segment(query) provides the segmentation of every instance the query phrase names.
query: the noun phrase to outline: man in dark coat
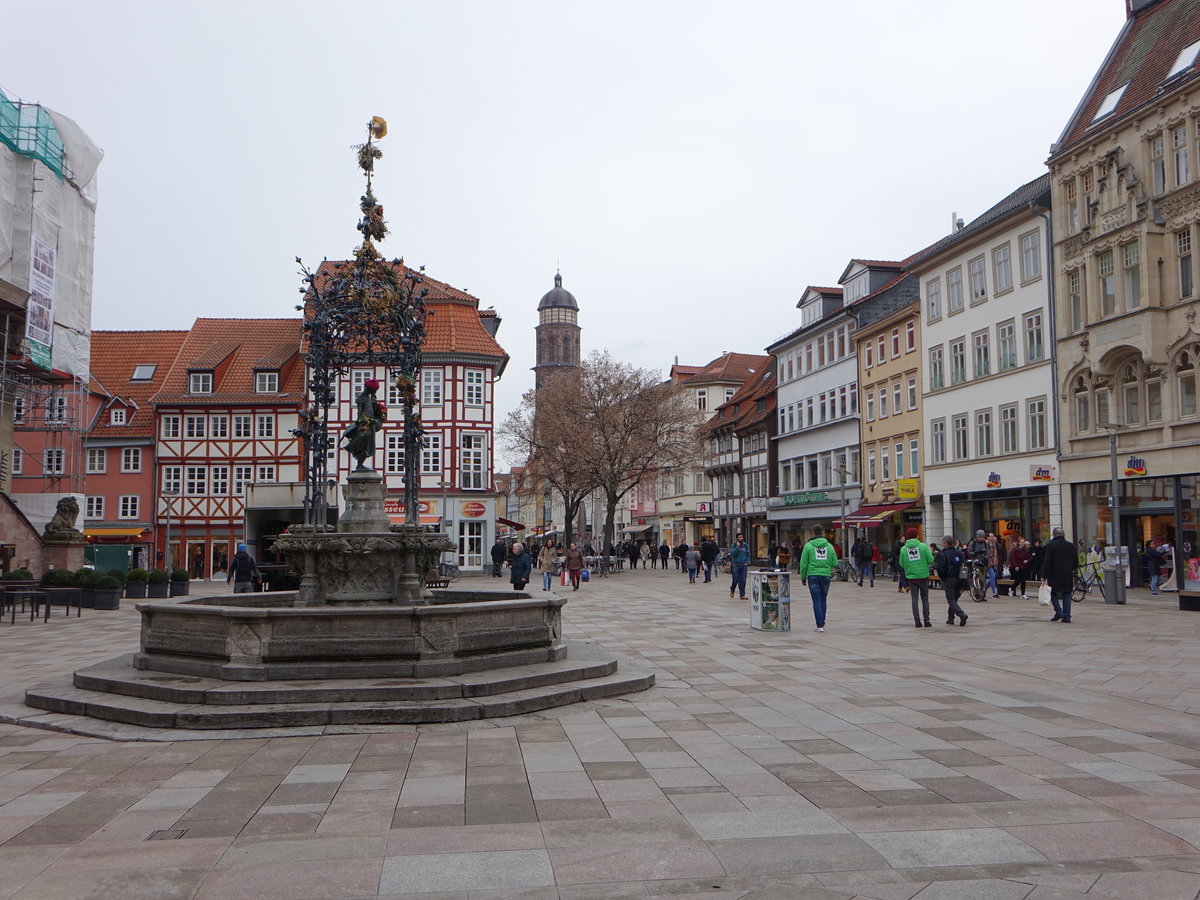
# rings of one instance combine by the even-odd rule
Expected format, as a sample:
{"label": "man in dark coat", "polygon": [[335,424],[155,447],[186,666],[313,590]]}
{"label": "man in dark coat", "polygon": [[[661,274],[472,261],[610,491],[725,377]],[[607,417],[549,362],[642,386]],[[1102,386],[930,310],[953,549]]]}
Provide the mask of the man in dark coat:
{"label": "man in dark coat", "polygon": [[493,567],[493,576],[498,578],[501,577],[501,572],[507,553],[506,549],[503,543],[497,538],[490,551]]}
{"label": "man in dark coat", "polygon": [[700,544],[700,551],[704,569],[704,583],[711,583],[712,568],[718,554],[718,548],[715,542],[711,538],[707,538]]}
{"label": "man in dark coat", "polygon": [[1054,527],[1052,534],[1052,538],[1046,545],[1043,552],[1041,572],[1042,580],[1049,585],[1054,613],[1051,621],[1071,622],[1071,596],[1078,559],[1077,552],[1073,544],[1067,540],[1061,527]]}

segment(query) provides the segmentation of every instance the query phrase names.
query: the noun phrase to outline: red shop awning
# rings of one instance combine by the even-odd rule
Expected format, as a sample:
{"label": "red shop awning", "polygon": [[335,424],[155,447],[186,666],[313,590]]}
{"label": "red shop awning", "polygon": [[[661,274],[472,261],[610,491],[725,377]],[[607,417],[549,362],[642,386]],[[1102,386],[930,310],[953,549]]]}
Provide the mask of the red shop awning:
{"label": "red shop awning", "polygon": [[518,522],[502,517],[497,517],[497,523],[508,526],[516,530],[523,530],[527,527]]}
{"label": "red shop awning", "polygon": [[[845,527],[876,527],[880,525],[891,516],[912,506],[912,503],[898,503],[894,504],[865,505],[846,516]],[[842,519],[838,519],[833,522],[833,527],[843,527]]]}

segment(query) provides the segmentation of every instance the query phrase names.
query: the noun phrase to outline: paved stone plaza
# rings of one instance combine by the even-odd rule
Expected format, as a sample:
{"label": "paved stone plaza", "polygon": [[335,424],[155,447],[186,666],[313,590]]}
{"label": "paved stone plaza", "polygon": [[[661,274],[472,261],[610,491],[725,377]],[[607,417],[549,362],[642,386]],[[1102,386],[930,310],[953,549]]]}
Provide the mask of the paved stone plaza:
{"label": "paved stone plaza", "polygon": [[[462,724],[189,740],[116,742],[14,725],[0,725],[0,896],[23,898],[455,898],[824,898],[1036,900],[1086,896],[1194,900],[1200,892],[1200,615],[1178,612],[1175,596],[1133,591],[1124,608],[1085,601],[1070,625],[1052,624],[1036,602],[1007,599],[968,605],[969,625],[913,629],[907,599],[887,580],[872,589],[834,584],[826,633],[814,634],[806,596],[797,597],[791,633],[756,633],[723,585],[689,585],[680,573],[645,570],[593,582],[571,596],[563,619],[571,639],[597,641],[658,676],[651,691],[521,717]],[[136,648],[139,618],[128,601],[126,610],[0,626],[0,714],[37,718],[18,701],[24,688]],[[507,586],[496,579],[472,579],[472,586]]]}

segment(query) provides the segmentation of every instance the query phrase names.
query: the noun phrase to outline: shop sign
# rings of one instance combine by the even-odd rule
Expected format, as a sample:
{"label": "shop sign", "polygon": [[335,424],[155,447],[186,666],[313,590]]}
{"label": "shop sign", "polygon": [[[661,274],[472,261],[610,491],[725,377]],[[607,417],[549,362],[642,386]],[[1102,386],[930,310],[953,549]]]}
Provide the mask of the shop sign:
{"label": "shop sign", "polygon": [[476,501],[465,502],[460,505],[460,514],[465,518],[478,518],[486,515],[486,508],[484,504]]}
{"label": "shop sign", "polygon": [[1000,474],[993,471],[987,476],[986,488],[993,489],[1002,487],[1002,480]]}
{"label": "shop sign", "polygon": [[[403,500],[397,499],[389,499],[384,501],[384,510],[387,515],[403,515],[405,511]],[[418,511],[419,515],[437,515],[437,501],[427,501],[423,500],[418,502]]]}
{"label": "shop sign", "polygon": [[897,490],[896,495],[898,499],[917,499],[919,495],[919,479],[906,479],[902,478],[897,480]]}
{"label": "shop sign", "polygon": [[697,514],[711,514],[712,511],[711,506],[711,502],[705,502],[704,501],[696,503],[696,510]]}
{"label": "shop sign", "polygon": [[783,499],[785,506],[792,506],[828,502],[828,492],[824,491],[814,491],[803,493],[786,495]]}
{"label": "shop sign", "polygon": [[1055,478],[1055,467],[1051,465],[1030,465],[1030,478],[1032,482],[1052,482]]}
{"label": "shop sign", "polygon": [[1144,477],[1147,473],[1146,463],[1144,459],[1136,456],[1130,456],[1126,463],[1124,473],[1126,477]]}
{"label": "shop sign", "polygon": [[683,521],[687,522],[710,523],[714,520],[711,516],[684,516]]}

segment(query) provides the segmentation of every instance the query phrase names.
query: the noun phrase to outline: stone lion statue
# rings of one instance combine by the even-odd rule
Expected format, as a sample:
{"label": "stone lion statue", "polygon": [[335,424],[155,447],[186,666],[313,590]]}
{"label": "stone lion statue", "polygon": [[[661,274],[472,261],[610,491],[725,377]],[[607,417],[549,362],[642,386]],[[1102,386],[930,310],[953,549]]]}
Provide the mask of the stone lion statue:
{"label": "stone lion statue", "polygon": [[78,534],[79,532],[75,525],[80,509],[77,499],[73,496],[67,496],[58,500],[55,514],[47,524],[44,530],[44,534],[49,535],[67,533]]}

